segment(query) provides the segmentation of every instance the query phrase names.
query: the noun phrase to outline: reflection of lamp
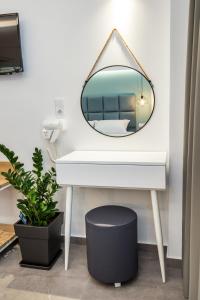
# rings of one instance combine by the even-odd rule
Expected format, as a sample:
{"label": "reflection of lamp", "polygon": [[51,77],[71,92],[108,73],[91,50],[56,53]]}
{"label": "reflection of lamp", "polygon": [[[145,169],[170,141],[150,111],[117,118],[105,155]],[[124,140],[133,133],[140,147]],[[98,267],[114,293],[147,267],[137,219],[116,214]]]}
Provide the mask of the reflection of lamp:
{"label": "reflection of lamp", "polygon": [[138,98],[138,103],[140,106],[144,106],[146,103],[146,101],[143,94],[143,75],[141,75],[141,95],[139,99]]}
{"label": "reflection of lamp", "polygon": [[143,106],[144,106],[146,102],[143,95],[141,95],[139,102],[140,105]]}

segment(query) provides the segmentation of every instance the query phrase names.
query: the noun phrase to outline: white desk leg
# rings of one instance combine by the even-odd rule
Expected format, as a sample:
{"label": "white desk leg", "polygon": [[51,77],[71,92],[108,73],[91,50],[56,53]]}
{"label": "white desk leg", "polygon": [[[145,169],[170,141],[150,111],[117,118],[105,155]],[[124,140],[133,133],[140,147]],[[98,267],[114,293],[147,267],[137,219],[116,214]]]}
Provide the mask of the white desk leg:
{"label": "white desk leg", "polygon": [[161,224],[159,207],[158,202],[157,196],[157,192],[155,190],[151,190],[151,197],[153,212],[154,223],[155,229],[156,238],[158,250],[158,252],[160,264],[162,279],[163,283],[167,282],[166,281],[165,274],[165,265],[164,254],[163,241]]}
{"label": "white desk leg", "polygon": [[72,191],[72,186],[67,186],[66,194],[66,198],[65,215],[65,270],[69,269],[68,268],[69,254],[70,241],[71,231],[71,219],[72,201],[72,195],[73,189]]}

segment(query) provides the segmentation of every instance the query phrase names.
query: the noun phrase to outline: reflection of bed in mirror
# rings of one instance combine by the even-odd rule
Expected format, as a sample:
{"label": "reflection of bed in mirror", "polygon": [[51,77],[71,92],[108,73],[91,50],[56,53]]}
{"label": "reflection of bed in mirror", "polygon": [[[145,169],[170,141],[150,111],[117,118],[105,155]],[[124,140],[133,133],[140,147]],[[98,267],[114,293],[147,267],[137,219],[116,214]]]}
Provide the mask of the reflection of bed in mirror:
{"label": "reflection of bed in mirror", "polygon": [[82,111],[86,120],[92,128],[101,133],[110,136],[116,136],[120,137],[130,135],[138,131],[147,124],[153,112],[154,106],[154,92],[150,81],[142,74],[138,71],[130,67],[124,66],[118,66],[117,65],[103,68],[92,75],[85,83],[81,97],[81,103]]}
{"label": "reflection of bed in mirror", "polygon": [[85,117],[89,124],[98,131],[107,134],[115,136],[128,135],[134,133],[136,130],[136,98],[135,94],[122,94],[116,95],[108,96],[106,95],[94,97],[83,97],[82,102],[82,109]]}

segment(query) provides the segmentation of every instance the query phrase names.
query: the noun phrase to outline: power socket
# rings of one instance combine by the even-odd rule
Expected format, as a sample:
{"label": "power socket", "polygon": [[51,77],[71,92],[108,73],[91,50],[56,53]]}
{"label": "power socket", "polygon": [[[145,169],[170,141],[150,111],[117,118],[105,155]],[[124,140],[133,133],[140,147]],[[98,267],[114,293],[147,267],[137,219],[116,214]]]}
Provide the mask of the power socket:
{"label": "power socket", "polygon": [[64,114],[64,97],[56,97],[54,101],[55,107],[55,115],[58,117],[62,117]]}

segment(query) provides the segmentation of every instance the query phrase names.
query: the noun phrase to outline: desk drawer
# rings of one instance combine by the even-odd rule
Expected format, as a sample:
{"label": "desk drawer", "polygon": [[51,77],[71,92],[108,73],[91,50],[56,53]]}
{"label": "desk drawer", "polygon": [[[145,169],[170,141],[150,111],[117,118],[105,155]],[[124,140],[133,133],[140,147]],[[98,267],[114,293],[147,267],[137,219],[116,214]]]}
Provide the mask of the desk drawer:
{"label": "desk drawer", "polygon": [[148,189],[157,189],[161,190],[166,188],[166,170],[164,165],[125,165],[121,164],[117,165],[105,164],[92,164],[60,163],[56,164],[57,175],[57,179],[58,183],[64,185],[83,186],[106,187],[110,187]]}

